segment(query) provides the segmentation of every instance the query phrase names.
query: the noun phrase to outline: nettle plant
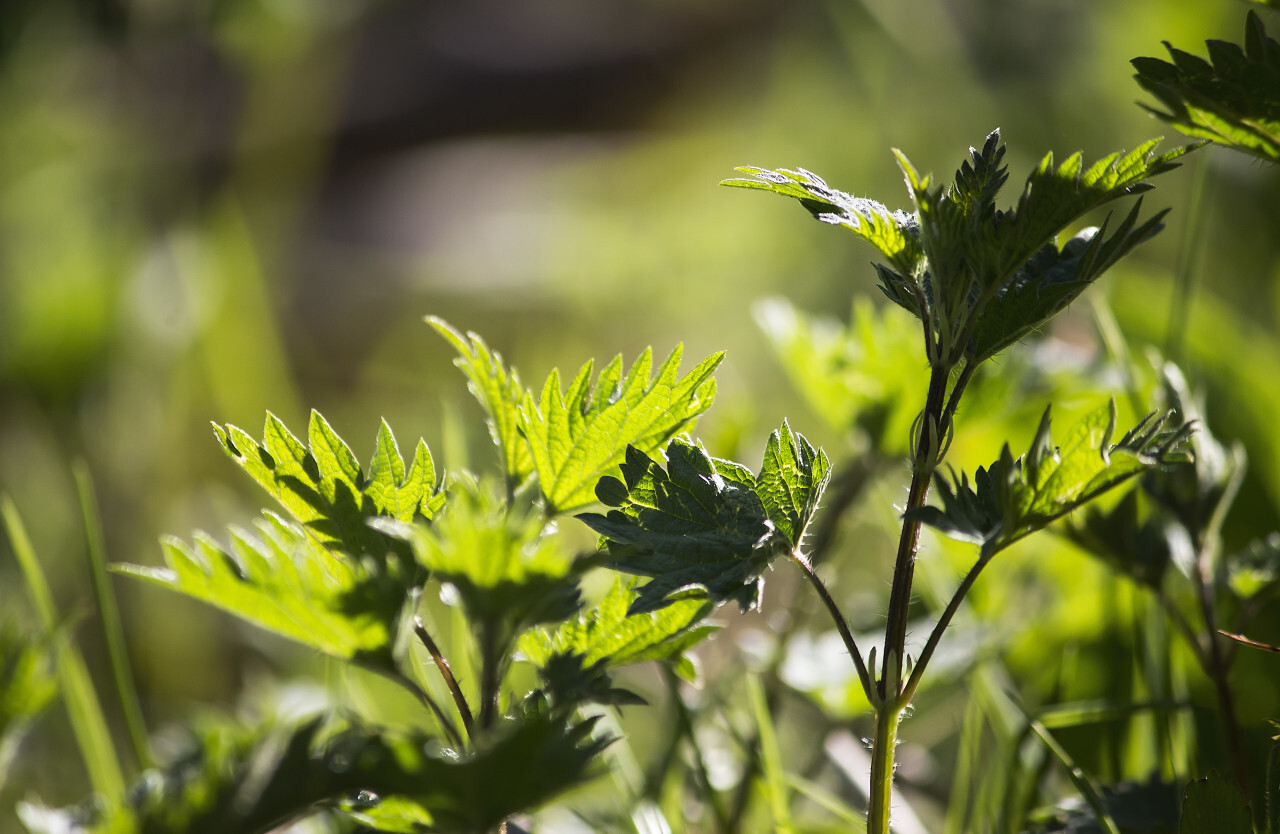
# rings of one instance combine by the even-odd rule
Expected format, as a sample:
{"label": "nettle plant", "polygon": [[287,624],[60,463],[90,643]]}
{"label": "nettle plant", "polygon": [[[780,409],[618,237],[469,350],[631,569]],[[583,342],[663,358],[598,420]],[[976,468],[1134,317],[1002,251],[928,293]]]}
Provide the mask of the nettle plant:
{"label": "nettle plant", "polygon": [[[910,438],[911,483],[902,522],[883,644],[863,653],[805,544],[832,475],[828,457],[784,422],[769,438],[757,469],[713,456],[686,433],[715,400],[717,353],[682,374],[678,347],[655,369],[650,351],[625,368],[620,356],[597,373],[588,361],[565,386],[556,370],[535,390],[478,336],[429,320],[454,349],[495,441],[500,478],[458,472],[443,480],[424,442],[406,462],[385,423],[367,468],[319,414],[313,414],[304,442],[269,414],[261,441],[234,426],[214,427],[224,451],[288,513],[266,512],[253,531],[234,529],[226,546],[207,536],[164,542],[165,567],[118,566],[117,571],[183,593],[396,682],[422,701],[424,718],[415,730],[391,729],[350,711],[284,727],[213,727],[191,757],[117,795],[59,813],[26,804],[23,819],[32,831],[265,831],[317,812],[382,831],[514,831],[522,815],[591,777],[614,738],[599,727],[602,707],[642,703],[615,680],[619,668],[657,660],[688,679],[694,672],[687,652],[715,630],[706,617],[727,601],[746,613],[760,604],[766,571],[780,560],[798,566],[838,628],[875,717],[867,829],[888,833],[897,730],[957,609],[979,575],[1000,551],[1138,475],[1185,461],[1191,426],[1155,414],[1119,434],[1114,405],[1103,404],[1054,441],[1047,409],[1028,452],[1015,457],[1009,448],[971,477],[942,471],[962,396],[981,363],[1043,326],[1129,250],[1158,231],[1163,213],[1142,220],[1139,205],[1058,245],[1054,237],[1089,211],[1141,191],[1194,145],[1156,154],[1156,140],[1086,167],[1078,153],[1058,164],[1048,155],[1029,177],[1013,209],[995,208],[1007,176],[999,134],[994,131],[947,185],[935,185],[898,154],[914,207],[907,213],[836,191],[808,172],[753,169],[726,184],[793,196],[821,221],[843,227],[872,245],[885,260],[876,266],[884,294],[915,316],[928,380]],[[922,524],[979,546],[976,560],[915,658],[906,655],[905,642]],[[579,553],[561,530],[570,514],[600,536],[596,552]],[[582,582],[599,567],[619,574],[599,603],[583,605]],[[443,595],[455,606],[448,652],[425,598]],[[925,504],[932,483],[941,504]]]}
{"label": "nettle plant", "polygon": [[[1059,530],[1156,595],[1215,687],[1239,782],[1249,786],[1226,674],[1232,657],[1216,633],[1225,609],[1239,631],[1280,591],[1280,538],[1269,538],[1222,559],[1221,524],[1243,477],[1244,452],[1214,439],[1178,370],[1163,368],[1165,406],[1120,434],[1115,403],[1103,403],[1054,440],[1046,408],[1027,452],[1015,457],[1007,443],[993,463],[968,475],[943,469],[962,402],[983,363],[1043,328],[1116,261],[1160,230],[1164,212],[1143,218],[1140,204],[1059,244],[1056,237],[1102,206],[1146,190],[1196,144],[1157,154],[1158,139],[1086,166],[1078,153],[1057,164],[1050,154],[1032,171],[1011,209],[996,208],[1008,176],[999,132],[992,132],[946,184],[936,184],[897,152],[912,206],[905,212],[837,191],[809,171],[750,168],[725,184],[791,196],[821,222],[842,227],[873,246],[881,291],[911,316],[857,306],[846,345],[823,344],[785,306],[770,309],[767,326],[790,370],[816,399],[839,388],[836,422],[850,420],[849,396],[871,445],[846,474],[786,422],[770,435],[757,469],[714,456],[688,433],[715,400],[718,353],[682,373],[679,346],[656,368],[648,350],[627,367],[619,356],[598,372],[589,361],[565,384],[556,370],[535,390],[477,335],[428,319],[455,352],[496,447],[496,474],[441,473],[425,442],[407,460],[384,422],[367,468],[317,412],[302,439],[269,414],[261,440],[233,426],[214,426],[221,447],[285,512],[266,511],[253,530],[232,529],[227,545],[205,535],[164,541],[165,567],[117,566],[116,571],[193,597],[401,686],[423,705],[412,727],[392,726],[350,707],[301,721],[204,721],[191,752],[125,787],[77,654],[71,657],[13,505],[0,502],[4,522],[53,643],[65,654],[58,673],[96,792],[94,800],[62,811],[24,802],[20,817],[35,832],[267,832],[308,817],[339,831],[478,832],[524,830],[526,815],[607,770],[626,783],[625,742],[609,710],[645,703],[619,679],[623,668],[651,660],[664,666],[684,736],[694,732],[677,684],[698,677],[690,652],[719,627],[707,619],[727,601],[746,613],[760,606],[766,573],[779,562],[795,565],[837,630],[874,718],[866,830],[888,834],[899,729],[954,618],[980,575],[1002,550],[1070,515]],[[1247,50],[1211,43],[1212,64],[1170,48],[1174,64],[1138,58],[1141,83],[1169,109],[1158,114],[1185,130],[1272,159],[1280,50],[1250,15]],[[900,525],[883,640],[864,651],[814,564],[842,557],[831,532],[870,475],[898,450],[910,461],[910,483]],[[0,779],[11,762],[17,731],[54,696],[55,685],[41,661],[46,648],[0,630]],[[907,654],[917,555],[924,526],[978,548],[915,658]],[[1189,787],[1180,829],[1187,834],[1252,831],[1251,812],[1223,779],[1208,779]],[[766,697],[752,685],[759,762],[776,830],[792,830]],[[1070,772],[1092,812],[1040,830],[1119,830],[1100,791],[1074,766]],[[702,762],[702,794],[720,832],[740,830],[745,789],[732,813],[721,808]],[[627,830],[659,830],[662,812],[653,807],[631,811]],[[129,721],[139,763],[152,761],[145,730],[136,715]],[[1199,602],[1199,616],[1186,613],[1172,575],[1180,573]],[[585,553],[569,531],[570,515],[599,538]],[[592,603],[583,585],[603,571],[617,573]],[[1142,487],[1103,505],[1093,500],[1135,479]],[[878,368],[847,380],[849,354]],[[127,713],[132,700],[122,664],[115,665]],[[878,382],[880,396],[857,391],[861,377]],[[1005,817],[996,830],[1017,831],[1023,818]],[[895,346],[906,339],[919,347],[909,360]],[[630,801],[653,799],[647,788],[630,792]]]}

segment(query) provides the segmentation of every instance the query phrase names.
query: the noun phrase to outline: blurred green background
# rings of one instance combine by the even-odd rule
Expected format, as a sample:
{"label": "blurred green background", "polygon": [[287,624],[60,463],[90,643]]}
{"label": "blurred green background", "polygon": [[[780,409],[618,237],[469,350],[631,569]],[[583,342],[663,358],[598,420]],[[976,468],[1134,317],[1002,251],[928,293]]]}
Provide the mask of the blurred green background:
{"label": "blurred green background", "polygon": [[[92,603],[71,463],[82,458],[95,478],[111,560],[158,563],[157,537],[247,522],[263,500],[214,443],[209,420],[257,431],[268,409],[299,431],[316,407],[366,460],[383,416],[405,444],[422,435],[448,470],[487,465],[487,439],[448,346],[420,322],[429,313],[481,334],[536,385],[549,369],[684,342],[690,360],[726,348],[718,403],[698,429],[713,453],[756,465],[765,434],[783,418],[848,461],[848,441],[805,409],[752,318],[758,300],[782,294],[802,309],[846,318],[853,297],[875,294],[869,251],[781,202],[715,186],[739,165],[810,168],[838,188],[900,208],[907,198],[890,147],[944,178],[996,126],[1009,144],[1012,190],[1045,151],[1096,157],[1172,131],[1140,109],[1128,59],[1163,54],[1162,39],[1202,55],[1204,38],[1242,39],[1246,4],[1227,0],[625,0],[65,0],[9,0],[0,12],[0,491],[13,496],[52,578],[62,611],[83,614]],[[1207,390],[1212,425],[1250,448],[1251,472],[1227,533],[1237,545],[1280,526],[1280,341],[1280,178],[1275,169],[1213,147],[1158,182],[1149,207],[1174,206],[1166,231],[1115,270],[1102,285],[1135,349],[1165,341],[1177,263],[1199,264],[1184,353],[1193,382]],[[116,578],[150,726],[187,717],[198,704],[231,705],[248,682],[303,666],[308,660],[204,607]],[[1037,652],[1104,638],[1103,595],[1119,593],[1092,562],[1068,552],[1056,563],[1010,556],[1012,584],[989,574],[976,599],[1018,635],[1025,669],[1035,669]],[[60,710],[51,711],[22,752],[27,766],[0,797],[0,829],[17,795],[32,788],[52,805],[77,800],[87,791]],[[1005,436],[1024,448],[1049,392],[1014,415],[997,404],[961,415],[957,463],[988,462]],[[868,602],[854,625],[880,624],[889,551],[877,537],[846,545],[857,568],[841,577],[847,600]],[[1249,726],[1280,712],[1280,686],[1265,656],[1242,656],[1239,674]],[[30,609],[6,544],[0,551],[2,616],[27,621]],[[1085,350],[1094,349],[1088,304],[1068,315],[1062,331]],[[89,627],[77,632],[96,674],[105,674],[100,637]],[[1186,209],[1200,167],[1207,193],[1194,233]],[[1084,663],[1076,673],[1081,695],[1110,672]],[[1051,642],[1027,615],[1062,610]],[[873,497],[884,516],[902,488],[888,485]],[[769,606],[740,627],[768,630]],[[1274,615],[1253,636],[1280,641]],[[1066,396],[1068,413],[1098,404]]]}

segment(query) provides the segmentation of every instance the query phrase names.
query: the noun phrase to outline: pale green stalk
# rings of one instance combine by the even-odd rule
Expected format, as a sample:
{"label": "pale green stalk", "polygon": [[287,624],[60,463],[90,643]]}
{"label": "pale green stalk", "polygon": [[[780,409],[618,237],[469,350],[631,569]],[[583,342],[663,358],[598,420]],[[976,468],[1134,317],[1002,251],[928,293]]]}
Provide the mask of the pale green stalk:
{"label": "pale green stalk", "polygon": [[[103,713],[82,655],[68,634],[57,642],[56,654],[59,683],[70,721],[94,789],[108,804],[116,804],[124,795],[125,781]],[[45,630],[51,633],[59,627],[58,616],[50,588],[17,510],[9,496],[0,496],[0,514],[38,615]]]}

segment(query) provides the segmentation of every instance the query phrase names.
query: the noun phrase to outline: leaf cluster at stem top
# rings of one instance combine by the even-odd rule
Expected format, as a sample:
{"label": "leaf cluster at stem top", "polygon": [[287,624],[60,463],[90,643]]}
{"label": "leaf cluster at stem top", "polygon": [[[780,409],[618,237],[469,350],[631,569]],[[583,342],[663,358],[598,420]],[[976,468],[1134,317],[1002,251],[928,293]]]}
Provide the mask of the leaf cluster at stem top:
{"label": "leaf cluster at stem top", "polygon": [[881,203],[837,191],[807,170],[740,168],[749,177],[726,180],[725,185],[765,190],[795,198],[820,221],[847,228],[872,245],[886,261],[875,266],[883,293],[922,320],[929,363],[945,370],[988,358],[1043,325],[1125,253],[1160,230],[1163,212],[1139,223],[1140,203],[1108,234],[1109,220],[1098,229],[1087,229],[1059,248],[1055,236],[1083,215],[1115,199],[1151,189],[1148,179],[1177,167],[1175,161],[1195,145],[1156,154],[1157,138],[1126,153],[1114,153],[1086,168],[1079,152],[1056,164],[1052,153],[1046,155],[1027,179],[1014,209],[996,209],[995,201],[1008,176],[998,129],[987,137],[980,151],[973,148],[949,185],[935,185],[929,175],[921,176],[903,153],[895,151],[914,205],[914,212],[890,211]]}

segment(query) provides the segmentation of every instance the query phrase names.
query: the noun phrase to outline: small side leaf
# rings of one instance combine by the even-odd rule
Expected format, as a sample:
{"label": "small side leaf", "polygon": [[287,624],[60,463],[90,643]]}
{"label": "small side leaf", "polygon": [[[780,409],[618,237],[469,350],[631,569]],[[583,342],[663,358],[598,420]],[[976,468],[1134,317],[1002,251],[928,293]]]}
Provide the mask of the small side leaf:
{"label": "small side leaf", "polygon": [[227,550],[200,533],[192,545],[173,537],[163,541],[167,568],[156,568],[127,564],[113,565],[113,570],[174,590],[222,609],[263,628],[279,633],[332,656],[382,667],[391,662],[391,647],[410,581],[402,576],[397,559],[383,562],[368,557],[354,559],[331,552],[295,526],[267,512],[253,534],[233,528],[231,549]]}
{"label": "small side leaf", "polygon": [[1185,447],[1193,428],[1188,425],[1169,427],[1169,414],[1158,419],[1151,414],[1117,443],[1111,444],[1116,416],[1114,401],[1082,417],[1059,447],[1051,440],[1049,412],[1047,408],[1030,450],[1015,460],[1006,445],[998,461],[976,471],[972,485],[966,475],[950,478],[938,472],[934,478],[943,507],[926,507],[911,512],[910,516],[954,538],[979,544],[984,559],[1136,476],[1157,467],[1186,460]]}
{"label": "small side leaf", "polygon": [[913,276],[922,265],[924,254],[919,241],[919,222],[913,214],[900,211],[890,211],[886,206],[873,200],[858,197],[830,188],[821,177],[804,169],[782,169],[774,170],[748,166],[735,169],[749,176],[724,180],[721,185],[763,190],[794,198],[819,221],[848,229],[870,244],[903,276]]}
{"label": "small side leaf", "polygon": [[438,317],[428,317],[427,322],[459,352],[454,364],[468,377],[469,389],[487,413],[490,432],[498,448],[503,470],[511,487],[518,485],[533,471],[533,462],[526,442],[519,432],[519,413],[526,391],[515,370],[506,367],[500,354],[491,350],[478,334],[469,332],[464,335]]}
{"label": "small side leaf", "polygon": [[600,666],[610,669],[650,660],[675,659],[678,672],[687,677],[693,673],[692,664],[681,654],[714,632],[717,626],[696,626],[710,611],[713,606],[705,599],[688,598],[675,601],[659,611],[628,613],[636,594],[632,582],[619,579],[599,604],[578,614],[553,630],[540,628],[526,632],[519,641],[518,650],[528,661],[540,667],[547,668],[557,656],[577,656],[583,669]]}
{"label": "small side leaf", "polygon": [[396,441],[385,421],[380,426],[375,454],[366,478],[350,449],[318,412],[312,412],[308,433],[309,446],[304,446],[275,415],[268,413],[262,444],[236,426],[213,426],[223,450],[321,542],[354,554],[366,553],[381,558],[395,542],[367,526],[368,519],[381,516],[407,522],[416,518],[431,519],[444,504],[443,487],[438,483],[434,463],[426,444],[419,441],[412,464],[407,472]]}

